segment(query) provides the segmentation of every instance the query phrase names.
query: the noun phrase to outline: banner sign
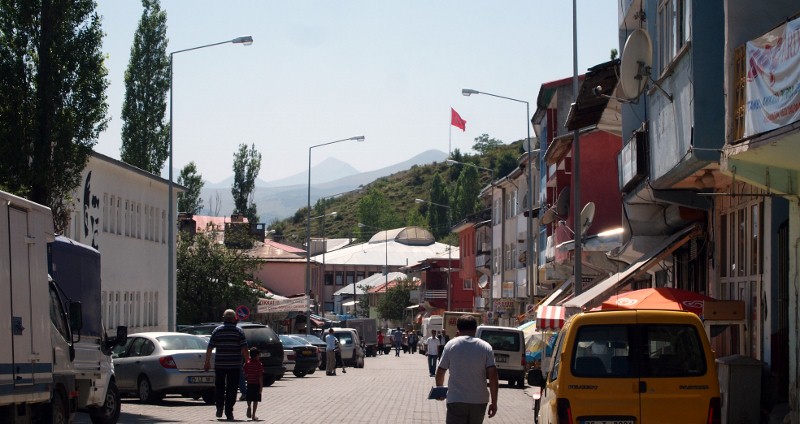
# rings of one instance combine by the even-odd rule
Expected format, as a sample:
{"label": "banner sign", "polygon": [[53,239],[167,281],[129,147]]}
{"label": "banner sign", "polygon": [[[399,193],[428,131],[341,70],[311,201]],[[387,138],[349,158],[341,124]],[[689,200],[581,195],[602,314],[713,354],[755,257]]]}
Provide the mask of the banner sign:
{"label": "banner sign", "polygon": [[800,19],[795,19],[757,38],[746,43],[746,106],[744,136],[747,137],[779,128],[800,120]]}
{"label": "banner sign", "polygon": [[261,314],[268,313],[291,312],[301,312],[306,311],[306,302],[307,296],[278,300],[276,299],[264,299],[262,298],[258,300],[257,309],[257,313]]}

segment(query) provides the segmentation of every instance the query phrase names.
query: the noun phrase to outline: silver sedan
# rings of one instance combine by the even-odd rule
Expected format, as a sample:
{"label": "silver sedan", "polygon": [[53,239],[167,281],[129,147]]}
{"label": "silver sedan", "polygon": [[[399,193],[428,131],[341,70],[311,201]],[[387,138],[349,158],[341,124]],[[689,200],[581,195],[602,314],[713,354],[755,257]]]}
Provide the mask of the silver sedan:
{"label": "silver sedan", "polygon": [[208,344],[206,340],[196,335],[173,332],[144,332],[129,335],[126,343],[122,346],[118,346],[113,350],[112,355],[119,392],[136,394],[142,402],[151,403],[159,402],[168,393],[176,393],[192,397],[196,399],[202,397],[206,403],[214,403],[214,370],[204,371],[205,352]]}

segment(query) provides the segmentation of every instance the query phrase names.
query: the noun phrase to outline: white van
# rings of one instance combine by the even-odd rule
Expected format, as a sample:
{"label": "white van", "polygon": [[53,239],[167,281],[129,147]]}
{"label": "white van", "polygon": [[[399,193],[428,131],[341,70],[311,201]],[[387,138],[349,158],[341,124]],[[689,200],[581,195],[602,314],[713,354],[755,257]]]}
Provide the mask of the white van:
{"label": "white van", "polygon": [[[431,336],[431,330],[437,330],[437,336],[443,334],[443,317],[440,315],[433,315],[423,319],[421,328],[422,334],[418,341],[419,354],[426,355],[426,350],[427,346],[425,342],[426,339]],[[442,345],[444,344],[444,340],[442,338]]]}
{"label": "white van", "polygon": [[357,330],[352,328],[346,328],[334,327],[334,336],[338,339],[340,344],[342,361],[348,365],[357,368],[364,368],[364,363],[365,353],[361,346],[360,338]]}
{"label": "white van", "polygon": [[525,355],[525,341],[523,331],[513,327],[490,326],[480,325],[477,329],[475,337],[479,338],[487,342],[492,346],[499,379],[508,381],[509,386],[515,386],[524,389],[527,366]]}

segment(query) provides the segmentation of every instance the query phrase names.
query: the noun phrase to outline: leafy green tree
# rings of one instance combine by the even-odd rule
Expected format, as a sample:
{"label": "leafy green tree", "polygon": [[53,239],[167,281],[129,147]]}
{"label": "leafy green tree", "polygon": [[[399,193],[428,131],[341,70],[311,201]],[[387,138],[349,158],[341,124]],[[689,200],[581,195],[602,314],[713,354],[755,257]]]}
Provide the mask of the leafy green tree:
{"label": "leafy green tree", "polygon": [[176,286],[177,322],[184,324],[217,321],[225,309],[243,305],[254,307],[257,302],[258,293],[246,285],[246,281],[253,280],[252,273],[257,264],[242,250],[229,249],[216,242],[214,234],[209,232],[199,232],[192,238],[186,233],[182,233],[178,241],[177,252],[177,282]]}
{"label": "leafy green tree", "polygon": [[405,308],[411,305],[410,298],[410,293],[413,288],[413,282],[409,279],[398,281],[397,285],[388,289],[384,295],[380,296],[377,306],[377,311],[380,317],[387,320],[400,321],[404,319]]}
{"label": "leafy green tree", "polygon": [[519,166],[518,159],[510,152],[505,152],[500,154],[496,161],[498,170],[496,174],[501,176],[508,175],[515,169]]}
{"label": "leafy green tree", "polygon": [[247,217],[250,223],[254,223],[258,222],[257,208],[253,200],[255,189],[255,181],[260,171],[261,161],[262,156],[256,149],[253,143],[249,149],[245,143],[239,145],[238,151],[234,155],[234,183],[231,191],[235,206],[234,213],[241,214]]}
{"label": "leafy green tree", "polygon": [[184,193],[178,193],[178,211],[198,214],[202,210],[203,204],[201,196],[201,191],[204,185],[202,175],[198,173],[196,164],[192,161],[181,170],[177,180],[178,184],[185,186],[188,190]]}
{"label": "leafy green tree", "polygon": [[143,10],[134,38],[129,64],[125,74],[125,96],[122,108],[121,117],[123,122],[121,135],[122,143],[120,154],[122,161],[154,174],[159,174],[169,154],[169,125],[165,122],[166,98],[169,87],[169,59],[166,52],[168,41],[166,36],[167,26],[167,13],[160,8],[159,0],[142,0]]}
{"label": "leafy green tree", "polygon": [[488,134],[482,134],[474,139],[475,142],[472,147],[475,151],[482,155],[488,154],[504,144],[499,140],[489,137]]}
{"label": "leafy green tree", "polygon": [[440,205],[449,206],[449,196],[439,173],[436,173],[432,179],[430,193],[430,203],[425,203],[421,209],[423,213],[427,213],[429,229],[436,239],[440,239],[450,232],[448,216],[449,208]]}
{"label": "leafy green tree", "polygon": [[56,232],[66,227],[73,201],[71,194],[80,184],[81,175],[99,135],[108,126],[106,92],[108,86],[107,71],[103,64],[101,20],[93,0],[63,0],[17,1],[0,1],[0,187],[53,209]]}
{"label": "leafy green tree", "polygon": [[479,179],[478,170],[474,167],[465,165],[464,169],[456,182],[456,187],[453,194],[453,200],[451,204],[453,205],[452,218],[453,223],[457,222],[478,210],[479,204],[480,183]]}
{"label": "leafy green tree", "polygon": [[[356,316],[369,317],[369,297],[366,295],[362,295],[357,302],[357,306],[355,309]],[[357,287],[365,293],[372,287],[365,285],[357,285]]]}
{"label": "leafy green tree", "polygon": [[365,240],[377,231],[389,229],[393,228],[397,223],[394,214],[394,210],[391,204],[381,191],[372,187],[358,202],[358,222],[364,224],[365,228],[359,228],[360,238]]}

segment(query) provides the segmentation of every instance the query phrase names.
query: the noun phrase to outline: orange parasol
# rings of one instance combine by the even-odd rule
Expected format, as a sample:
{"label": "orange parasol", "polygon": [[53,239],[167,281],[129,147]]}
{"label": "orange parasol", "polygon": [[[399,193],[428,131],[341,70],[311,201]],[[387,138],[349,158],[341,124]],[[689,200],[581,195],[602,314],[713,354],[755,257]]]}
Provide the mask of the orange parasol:
{"label": "orange parasol", "polygon": [[708,301],[715,301],[715,299],[700,293],[680,289],[661,287],[659,288],[650,288],[621,293],[610,297],[601,304],[599,309],[603,310],[624,309],[654,309],[683,310],[692,312],[700,316],[703,310],[703,302]]}

